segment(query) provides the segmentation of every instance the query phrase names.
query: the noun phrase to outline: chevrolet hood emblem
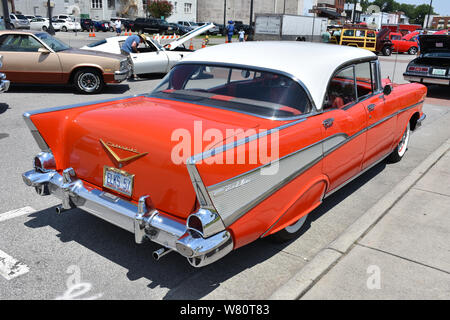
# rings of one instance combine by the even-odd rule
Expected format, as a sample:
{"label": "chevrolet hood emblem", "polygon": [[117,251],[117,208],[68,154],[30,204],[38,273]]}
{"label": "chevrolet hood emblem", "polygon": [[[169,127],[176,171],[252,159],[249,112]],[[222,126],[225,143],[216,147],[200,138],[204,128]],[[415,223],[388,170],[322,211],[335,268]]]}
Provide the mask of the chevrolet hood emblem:
{"label": "chevrolet hood emblem", "polygon": [[[113,158],[118,164],[119,168],[120,168],[125,164],[143,157],[149,153],[147,152],[143,153],[139,153],[136,149],[124,147],[110,142],[106,142],[106,143],[101,139],[100,138],[100,142],[105,149]],[[123,150],[130,152],[137,154],[135,155],[124,158],[120,158],[111,148],[115,148]]]}

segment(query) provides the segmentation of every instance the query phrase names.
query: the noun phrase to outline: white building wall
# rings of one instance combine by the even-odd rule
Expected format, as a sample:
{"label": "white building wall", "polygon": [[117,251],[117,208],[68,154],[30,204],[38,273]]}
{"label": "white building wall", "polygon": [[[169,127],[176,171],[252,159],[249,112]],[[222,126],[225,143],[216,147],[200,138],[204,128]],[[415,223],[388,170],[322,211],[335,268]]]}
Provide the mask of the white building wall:
{"label": "white building wall", "polygon": [[169,0],[172,4],[174,8],[171,16],[166,19],[169,22],[177,23],[179,21],[188,21],[197,22],[197,0]]}

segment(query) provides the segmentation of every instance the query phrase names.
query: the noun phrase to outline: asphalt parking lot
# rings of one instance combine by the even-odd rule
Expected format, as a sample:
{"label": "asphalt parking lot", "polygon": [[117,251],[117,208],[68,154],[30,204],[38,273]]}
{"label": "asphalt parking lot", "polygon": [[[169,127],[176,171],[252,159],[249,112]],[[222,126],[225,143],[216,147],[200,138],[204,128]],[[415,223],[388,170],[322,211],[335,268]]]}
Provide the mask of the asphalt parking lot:
{"label": "asphalt parking lot", "polygon": [[[39,150],[22,118],[23,113],[30,110],[100,100],[149,92],[158,84],[161,76],[107,86],[105,92],[94,96],[77,94],[72,88],[62,86],[12,85],[9,92],[0,94],[0,258],[9,257],[17,264],[18,276],[8,280],[0,275],[0,299],[67,299],[71,298],[92,299],[233,299],[241,300],[266,299],[312,259],[319,251],[336,238],[439,146],[450,137],[450,93],[448,88],[431,86],[424,107],[427,118],[420,130],[413,134],[409,149],[404,159],[396,164],[381,163],[329,197],[308,218],[303,235],[288,243],[276,245],[264,238],[231,253],[217,263],[198,269],[192,268],[183,257],[174,253],[167,255],[159,261],[153,261],[152,252],[160,247],[151,243],[136,245],[132,234],[77,209],[59,215],[54,211],[59,202],[54,197],[40,197],[22,182],[21,174],[31,168],[33,157]],[[382,73],[399,83],[404,83],[402,74],[411,55],[394,55],[389,57],[380,57]],[[91,41],[86,33],[58,33],[57,37],[77,48]],[[113,33],[97,33],[96,41]],[[196,46],[202,40],[196,39]]]}

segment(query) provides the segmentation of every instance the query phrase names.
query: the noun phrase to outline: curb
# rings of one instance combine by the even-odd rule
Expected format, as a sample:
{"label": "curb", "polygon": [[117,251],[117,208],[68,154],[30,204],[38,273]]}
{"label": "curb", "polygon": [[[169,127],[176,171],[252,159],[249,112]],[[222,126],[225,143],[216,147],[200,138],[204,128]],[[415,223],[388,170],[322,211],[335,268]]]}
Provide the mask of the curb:
{"label": "curb", "polygon": [[450,148],[450,139],[447,140],[415,168],[388,193],[384,196],[374,205],[351,225],[337,238],[326,247],[319,252],[310,262],[301,269],[286,283],[275,291],[267,300],[295,300],[300,298],[325,274],[343,257],[350,251],[356,241],[366,235],[372,227],[401,199]]}

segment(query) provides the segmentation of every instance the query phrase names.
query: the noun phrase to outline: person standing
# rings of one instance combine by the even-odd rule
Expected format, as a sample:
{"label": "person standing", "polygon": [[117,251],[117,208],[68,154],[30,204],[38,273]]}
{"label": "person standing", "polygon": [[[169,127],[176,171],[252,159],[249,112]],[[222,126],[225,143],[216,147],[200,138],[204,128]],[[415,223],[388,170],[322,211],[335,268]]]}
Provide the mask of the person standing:
{"label": "person standing", "polygon": [[122,23],[121,23],[120,19],[117,19],[115,22],[115,27],[117,35],[118,36],[120,36],[121,32]]}
{"label": "person standing", "polygon": [[329,43],[331,36],[328,30],[325,30],[322,34],[321,36],[323,44],[324,43]]}
{"label": "person standing", "polygon": [[235,29],[234,24],[232,20],[228,21],[227,31],[228,41],[230,44],[232,41],[232,36],[234,35],[234,31]]}
{"label": "person standing", "polygon": [[239,42],[244,42],[245,32],[242,28],[241,28],[239,32],[238,31],[239,37]]}
{"label": "person standing", "polygon": [[[128,37],[123,44],[121,50],[121,54],[128,56],[130,56],[132,52],[133,53],[139,53],[138,48],[139,44],[141,43],[145,43],[146,37],[142,34],[138,34],[140,35],[133,35]],[[135,73],[134,64],[133,66],[133,79],[138,80],[139,78]]]}

